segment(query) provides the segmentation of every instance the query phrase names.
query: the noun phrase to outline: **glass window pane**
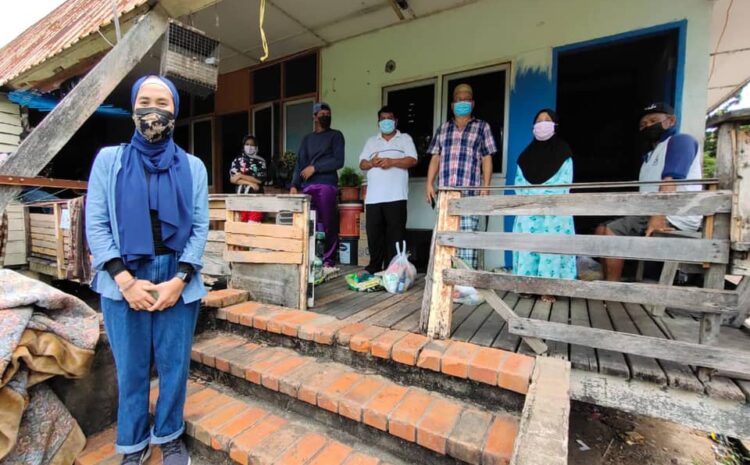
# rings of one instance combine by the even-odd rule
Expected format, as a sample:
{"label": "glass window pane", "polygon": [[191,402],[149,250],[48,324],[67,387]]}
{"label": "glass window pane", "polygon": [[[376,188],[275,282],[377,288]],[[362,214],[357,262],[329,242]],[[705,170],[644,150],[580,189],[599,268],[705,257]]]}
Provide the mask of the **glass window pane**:
{"label": "glass window pane", "polygon": [[209,120],[205,121],[200,121],[193,123],[193,154],[201,159],[204,163],[207,169],[209,184],[211,184],[213,168],[212,153],[213,155],[212,126],[212,122]]}
{"label": "glass window pane", "polygon": [[193,103],[194,107],[194,116],[210,114],[214,112],[214,94],[210,94],[209,96],[203,97],[197,95],[193,97],[194,99]]}
{"label": "glass window pane", "polygon": [[[398,128],[401,132],[409,134],[413,138],[418,154],[418,164],[410,170],[410,177],[425,177],[430,159],[427,149],[434,134],[433,121],[434,123],[435,83],[430,83],[405,89],[387,90],[386,100],[389,106],[393,108],[398,119]],[[372,113],[373,130],[375,128],[376,120],[375,109]]]}
{"label": "glass window pane", "polygon": [[473,90],[475,105],[472,115],[489,123],[495,140],[498,151],[493,158],[493,173],[501,173],[503,166],[503,133],[505,114],[505,85],[506,79],[505,70],[499,70],[466,77],[447,79],[447,98],[445,103],[445,113],[449,119],[453,118],[452,105],[452,99],[453,91],[458,84],[465,83],[469,84]]}
{"label": "glass window pane", "polygon": [[317,54],[310,54],[287,61],[284,65],[285,67],[285,97],[292,97],[316,92],[317,88]]}
{"label": "glass window pane", "polygon": [[281,64],[275,65],[257,70],[253,72],[253,83],[252,87],[253,93],[253,103],[261,103],[280,99],[281,95]]}
{"label": "glass window pane", "polygon": [[305,101],[307,102],[291,103],[287,104],[285,108],[285,151],[298,152],[302,138],[313,130],[313,122],[312,115],[313,101]]}
{"label": "glass window pane", "polygon": [[176,125],[174,132],[173,139],[175,143],[189,153],[190,151],[189,124],[187,124]]}

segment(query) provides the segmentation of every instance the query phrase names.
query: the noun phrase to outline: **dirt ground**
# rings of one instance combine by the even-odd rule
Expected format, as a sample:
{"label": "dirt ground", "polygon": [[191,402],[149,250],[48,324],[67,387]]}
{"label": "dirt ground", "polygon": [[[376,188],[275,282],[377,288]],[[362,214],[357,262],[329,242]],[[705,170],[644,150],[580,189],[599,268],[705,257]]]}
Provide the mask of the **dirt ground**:
{"label": "dirt ground", "polygon": [[572,408],[570,423],[569,465],[744,465],[750,462],[743,462],[738,453],[730,447],[712,440],[707,433],[691,429],[668,422],[644,417],[639,417],[617,411],[574,402]]}

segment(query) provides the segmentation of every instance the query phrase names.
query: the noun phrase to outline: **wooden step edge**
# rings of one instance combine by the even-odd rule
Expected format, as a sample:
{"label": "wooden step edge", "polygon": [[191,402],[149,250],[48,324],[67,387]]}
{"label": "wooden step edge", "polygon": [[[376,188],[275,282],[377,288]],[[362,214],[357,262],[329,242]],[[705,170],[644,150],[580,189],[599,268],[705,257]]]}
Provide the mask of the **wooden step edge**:
{"label": "wooden step edge", "polygon": [[536,358],[534,357],[494,348],[489,348],[466,342],[449,340],[432,340],[424,335],[389,329],[363,323],[352,323],[330,316],[249,301],[221,308],[216,313],[216,318],[233,324],[329,346],[335,345],[347,348],[356,354],[389,360],[400,364],[438,372],[453,377],[470,380],[523,394],[528,391]]}
{"label": "wooden step edge", "polygon": [[321,362],[312,357],[302,356],[290,349],[260,345],[235,335],[216,333],[204,335],[195,342],[191,355],[194,362],[201,364],[208,373],[223,372],[256,386],[256,391],[263,388],[329,412],[328,415],[336,415],[413,444],[437,454],[477,465],[481,463],[507,463],[511,455],[519,423],[519,418],[505,412],[488,412],[462,401],[450,398],[415,387],[404,386],[377,375],[369,374],[340,363]]}

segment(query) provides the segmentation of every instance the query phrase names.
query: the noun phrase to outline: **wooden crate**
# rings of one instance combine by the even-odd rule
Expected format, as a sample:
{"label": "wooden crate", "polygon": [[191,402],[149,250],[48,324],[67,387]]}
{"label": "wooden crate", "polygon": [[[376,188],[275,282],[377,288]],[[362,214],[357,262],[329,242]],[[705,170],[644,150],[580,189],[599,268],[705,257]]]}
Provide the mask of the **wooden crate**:
{"label": "wooden crate", "polygon": [[29,225],[27,239],[29,255],[28,260],[30,269],[57,279],[66,279],[67,261],[66,257],[70,247],[70,230],[62,228],[61,222],[64,211],[68,211],[67,200],[62,201],[48,202],[30,204],[25,207]]}
{"label": "wooden crate", "polygon": [[[295,308],[307,309],[307,298],[309,255],[309,198],[304,195],[234,195],[225,197],[226,204],[225,243],[224,260],[231,264],[230,287],[249,291],[253,300]],[[245,223],[238,221],[241,211],[255,211],[267,213],[270,220],[273,215],[283,211],[292,213],[292,225],[286,225],[267,223]]]}

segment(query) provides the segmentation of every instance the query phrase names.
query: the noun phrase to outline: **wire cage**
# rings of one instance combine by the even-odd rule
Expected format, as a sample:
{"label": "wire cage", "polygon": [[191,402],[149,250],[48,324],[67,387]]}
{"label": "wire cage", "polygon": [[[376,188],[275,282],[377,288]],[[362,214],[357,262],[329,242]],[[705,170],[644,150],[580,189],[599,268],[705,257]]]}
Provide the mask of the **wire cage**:
{"label": "wire cage", "polygon": [[205,97],[216,91],[217,87],[219,60],[219,41],[211,38],[201,31],[170,19],[169,27],[165,35],[160,67],[160,74],[172,80],[178,88],[195,95]]}

